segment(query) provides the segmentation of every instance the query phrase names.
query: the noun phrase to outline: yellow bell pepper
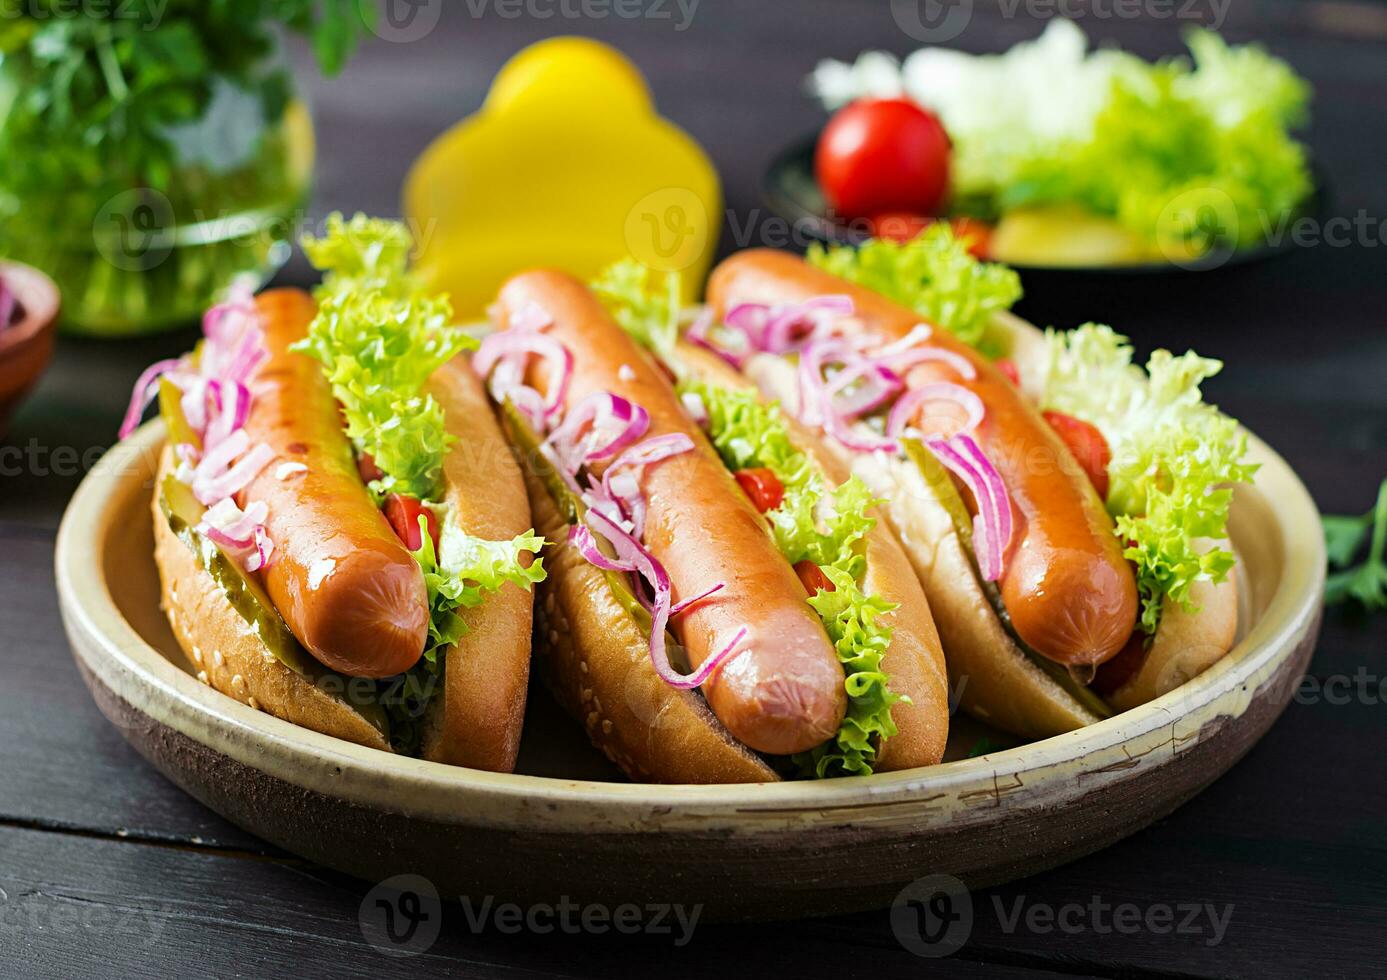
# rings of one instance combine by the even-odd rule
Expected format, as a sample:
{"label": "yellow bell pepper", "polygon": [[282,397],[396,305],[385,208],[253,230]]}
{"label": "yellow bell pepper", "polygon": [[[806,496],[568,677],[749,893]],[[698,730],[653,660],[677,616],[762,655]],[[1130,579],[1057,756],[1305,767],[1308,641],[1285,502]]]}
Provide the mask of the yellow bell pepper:
{"label": "yellow bell pepper", "polygon": [[449,293],[460,316],[480,315],[506,277],[528,267],[551,266],[588,279],[612,261],[631,255],[655,269],[680,271],[687,300],[694,300],[710,267],[723,214],[718,175],[703,150],[685,133],[657,115],[647,85],[637,69],[613,48],[585,38],[561,37],[542,41],[518,53],[498,72],[482,109],[437,138],[414,165],[404,188],[404,211],[417,242],[416,267],[436,289]]}

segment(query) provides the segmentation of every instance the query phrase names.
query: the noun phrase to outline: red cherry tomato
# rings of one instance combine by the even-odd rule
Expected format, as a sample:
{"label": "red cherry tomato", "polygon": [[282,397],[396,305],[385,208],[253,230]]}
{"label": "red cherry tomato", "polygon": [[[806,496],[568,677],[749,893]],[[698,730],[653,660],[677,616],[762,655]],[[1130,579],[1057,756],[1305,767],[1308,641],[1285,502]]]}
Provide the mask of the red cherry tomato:
{"label": "red cherry tomato", "polygon": [[937,117],[908,100],[869,100],[854,102],[835,113],[820,136],[815,155],[816,177],[830,206],[843,218],[864,218],[887,211],[906,211],[927,215],[938,210],[944,199],[948,186],[950,147],[948,136]]}
{"label": "red cherry tomato", "polygon": [[357,468],[363,482],[368,483],[381,478],[385,475],[375,464],[372,455],[362,452],[357,458]]}
{"label": "red cherry tomato", "polygon": [[[871,232],[875,237],[903,243],[914,239],[926,229],[942,219],[905,211],[889,211],[877,214],[870,219]],[[948,219],[956,238],[963,242],[970,254],[981,260],[986,260],[993,227],[978,219],[963,217]]]}
{"label": "red cherry tomato", "polygon": [[796,573],[809,595],[814,596],[818,591],[835,592],[835,586],[818,565],[808,560],[802,560],[793,566]]}
{"label": "red cherry tomato", "polygon": [[1059,435],[1090,479],[1101,498],[1106,499],[1109,487],[1108,466],[1111,460],[1110,448],[1100,431],[1091,424],[1059,412],[1045,411],[1042,416]]}
{"label": "red cherry tomato", "polygon": [[784,487],[778,477],[769,468],[753,468],[735,472],[735,479],[760,513],[765,513],[779,506],[784,498]]}
{"label": "red cherry tomato", "polygon": [[415,497],[393,493],[386,496],[383,508],[385,516],[397,535],[409,550],[416,551],[423,545],[417,520],[421,514],[425,517],[428,531],[436,552],[439,542],[439,530],[436,516]]}
{"label": "red cherry tomato", "polygon": [[1019,370],[1015,362],[1009,359],[1002,359],[995,362],[994,366],[1015,386],[1019,388],[1021,385]]}
{"label": "red cherry tomato", "polygon": [[902,243],[913,240],[936,220],[928,216],[906,211],[889,211],[877,214],[870,219],[871,232],[875,237]]}

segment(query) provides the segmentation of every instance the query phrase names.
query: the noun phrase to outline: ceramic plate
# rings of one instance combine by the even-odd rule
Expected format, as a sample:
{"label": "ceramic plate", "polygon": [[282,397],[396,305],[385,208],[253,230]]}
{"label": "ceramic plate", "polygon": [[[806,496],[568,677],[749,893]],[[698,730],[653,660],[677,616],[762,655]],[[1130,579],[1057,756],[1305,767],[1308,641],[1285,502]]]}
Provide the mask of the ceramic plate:
{"label": "ceramic plate", "polygon": [[520,774],[497,775],[393,756],[292,726],[209,689],[191,676],[160,612],[148,505],[163,423],[153,422],[106,455],[76,493],[58,536],[56,568],[63,617],[76,661],[99,707],[126,739],[176,784],[247,831],[314,861],[371,880],[411,871],[427,875],[444,895],[495,895],[500,902],[703,902],[707,919],[785,918],[886,906],[913,878],[943,871],[977,887],[1022,876],[1097,850],[1168,813],[1234,764],[1269,727],[1289,700],[1314,647],[1320,619],[1324,558],[1317,511],[1297,477],[1263,442],[1252,439],[1251,458],[1261,464],[1255,485],[1238,488],[1229,529],[1243,560],[1246,628],[1232,653],[1193,682],[1148,705],[1064,736],[970,758],[978,733],[960,718],[948,762],[926,769],[832,781],[720,786],[632,785],[595,761],[578,726],[554,715],[545,696],[533,693]]}

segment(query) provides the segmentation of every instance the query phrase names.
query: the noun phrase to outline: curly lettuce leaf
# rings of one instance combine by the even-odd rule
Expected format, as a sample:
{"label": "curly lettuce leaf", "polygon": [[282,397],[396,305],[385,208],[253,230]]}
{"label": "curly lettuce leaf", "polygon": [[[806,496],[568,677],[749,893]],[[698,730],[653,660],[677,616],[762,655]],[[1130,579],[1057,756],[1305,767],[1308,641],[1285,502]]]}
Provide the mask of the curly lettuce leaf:
{"label": "curly lettuce leaf", "polygon": [[1200,384],[1223,368],[1221,363],[1189,352],[1179,357],[1160,349],[1150,357],[1145,371],[1132,363],[1133,351],[1126,339],[1106,326],[1087,324],[1071,332],[1046,331],[1048,351],[1041,406],[1090,422],[1102,432],[1111,450],[1107,507],[1116,522],[1115,532],[1126,544],[1124,555],[1136,564],[1143,631],[1155,634],[1163,602],[1168,598],[1191,610],[1190,588],[1196,580],[1223,581],[1235,563],[1233,553],[1221,547],[1199,550],[1198,539],[1225,540],[1233,484],[1250,482],[1257,466],[1245,463],[1248,439],[1235,422],[1202,400]]}
{"label": "curly lettuce leaf", "polygon": [[977,261],[946,223],[936,223],[910,242],[900,243],[880,239],[868,241],[857,248],[811,246],[806,257],[810,263],[830,273],[870,289],[916,311],[927,322],[945,328],[963,342],[975,347],[981,344],[987,324],[994,313],[1009,309],[1023,294],[1018,273],[1002,265]]}
{"label": "curly lettuce leaf", "polygon": [[453,521],[441,520],[440,547],[435,551],[425,518],[420,516],[421,547],[412,553],[423,570],[431,614],[428,639],[422,658],[431,664],[435,662],[438,651],[455,643],[467,632],[460,611],[482,605],[487,594],[497,591],[509,581],[526,590],[546,578],[543,559],[536,557],[526,565],[525,556],[538,556],[546,541],[531,531],[508,540],[493,541],[466,534]]}
{"label": "curly lettuce leaf", "polygon": [[868,511],[879,502],[857,476],[831,491],[807,455],[794,447],[779,406],[763,404],[754,392],[730,390],[702,382],[686,381],[679,385],[681,393],[696,393],[708,411],[707,433],[728,467],[734,471],[755,467],[769,468],[785,488],[783,503],[766,514],[778,549],[791,564],[807,560],[819,566],[834,585],[834,591],[821,591],[808,600],[823,622],[843,666],[849,702],[844,723],[833,740],[791,759],[803,775],[819,776],[871,773],[880,740],[897,734],[889,709],[904,697],[891,691],[880,658],[890,644],[892,630],[880,620],[896,606],[864,592],[859,583],[866,569],[862,541],[876,523]]}
{"label": "curly lettuce leaf", "polygon": [[681,285],[679,273],[671,271],[660,275],[633,258],[628,257],[606,267],[589,285],[612,314],[617,323],[636,341],[659,355],[668,354],[678,339],[681,304]]}
{"label": "curly lettuce leaf", "polygon": [[428,501],[440,492],[443,459],[451,440],[445,428],[442,407],[421,390],[431,374],[458,353],[476,346],[455,324],[447,296],[431,294],[407,267],[411,241],[403,224],[358,215],[347,223],[336,213],[329,218],[325,238],[304,237],[303,246],[311,262],[326,274],[315,295],[320,307],[305,339],[294,348],[319,360],[343,410],[347,433],[359,453],[369,454],[384,476],[370,485],[378,497],[396,491]]}
{"label": "curly lettuce leaf", "polygon": [[1229,46],[1216,32],[1197,28],[1186,32],[1185,39],[1193,57],[1195,69],[1181,78],[1181,94],[1205,107],[1219,125],[1233,126],[1252,116],[1264,114],[1283,126],[1295,126],[1305,123],[1310,92],[1308,84],[1285,62],[1269,54],[1258,45]]}
{"label": "curly lettuce leaf", "polygon": [[808,600],[823,622],[845,672],[845,686],[849,697],[845,718],[835,738],[792,759],[802,772],[821,778],[836,775],[871,775],[881,739],[893,737],[898,730],[891,716],[891,706],[905,698],[889,689],[889,678],[882,669],[882,659],[891,642],[892,629],[879,620],[897,607],[878,596],[865,594],[851,574],[830,564],[822,569],[833,584],[834,591],[820,590]]}
{"label": "curly lettuce leaf", "polygon": [[[1060,154],[1022,166],[1018,180],[999,194],[1002,207],[1073,202],[1112,217],[1168,254],[1199,254],[1217,246],[1246,247],[1268,238],[1280,216],[1290,213],[1310,194],[1311,184],[1305,148],[1288,134],[1287,121],[1303,113],[1304,99],[1286,94],[1285,85],[1270,93],[1242,89],[1239,99],[1228,94],[1238,83],[1202,66],[1193,72],[1182,61],[1152,65],[1140,75],[1116,77],[1106,105],[1094,120],[1092,135]],[[1284,65],[1253,49],[1228,49],[1215,35],[1201,35],[1200,49],[1221,51],[1223,60],[1261,59],[1289,75]]]}
{"label": "curly lettuce leaf", "polygon": [[423,657],[407,672],[379,683],[378,701],[389,717],[391,745],[398,754],[419,755],[429,706],[443,690],[446,660],[438,654],[467,633],[460,610],[482,605],[487,595],[510,582],[527,589],[546,577],[540,558],[527,567],[522,564],[523,554],[537,554],[545,541],[531,532],[508,541],[490,541],[473,537],[445,521],[438,553],[434,548],[425,517],[420,517],[422,548],[412,553],[423,571],[432,615]]}

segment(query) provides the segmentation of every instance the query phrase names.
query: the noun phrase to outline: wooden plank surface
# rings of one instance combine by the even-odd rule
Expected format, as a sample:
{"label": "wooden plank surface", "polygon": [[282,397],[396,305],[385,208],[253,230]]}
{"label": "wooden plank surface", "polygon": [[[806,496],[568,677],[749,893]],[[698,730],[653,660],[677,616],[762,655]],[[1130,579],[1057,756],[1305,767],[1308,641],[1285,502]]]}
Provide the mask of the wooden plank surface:
{"label": "wooden plank surface", "polygon": [[[1370,974],[1380,967],[1387,903],[1387,788],[1381,778],[1387,625],[1331,612],[1304,695],[1242,764],[1171,817],[1106,851],[1039,877],[975,896],[971,941],[949,961],[918,960],[899,945],[885,913],[762,927],[701,928],[686,948],[655,938],[474,934],[460,905],[445,906],[443,935],[423,957],[390,960],[368,945],[357,918],[369,888],[277,853],[183,796],[129,749],[99,715],[76,676],[59,624],[51,572],[52,541],[64,503],[92,460],[111,441],[131,383],[145,363],[187,347],[188,333],[118,345],[63,339],[54,366],[0,448],[0,880],[0,976],[283,976],[313,968],[339,976],[606,976],[618,968],[685,976],[753,970],[858,976],[978,975],[1281,976]],[[518,46],[560,29],[599,35],[625,48],[649,76],[661,109],[706,145],[723,175],[731,209],[721,249],[764,243],[772,228],[757,196],[760,173],[776,150],[820,122],[798,83],[820,56],[850,57],[868,46],[907,52],[913,43],[892,24],[888,4],[829,0],[753,4],[703,0],[688,31],[633,21],[530,22],[448,11],[436,32],[412,45],[374,44],[338,83],[311,82],[321,153],[313,222],[334,208],[396,214],[399,183],[411,159],[441,128],[477,107],[492,73]],[[1326,510],[1364,510],[1387,467],[1387,285],[1379,230],[1341,248],[1325,243],[1263,266],[1180,280],[1033,287],[1023,310],[1044,325],[1104,319],[1132,335],[1141,348],[1194,346],[1229,363],[1212,396],[1286,455]],[[1387,218],[1381,163],[1387,152],[1387,48],[1348,29],[1330,6],[1236,4],[1228,12],[1229,35],[1262,38],[1309,77],[1318,91],[1311,142],[1332,179],[1334,214]],[[1207,915],[1178,934],[1102,929],[1102,913],[1067,913],[1079,929],[1044,928],[1044,910],[1132,903],[1144,915],[1191,905],[1231,911],[1217,942]],[[1035,24],[980,4],[959,46],[991,50],[1035,33]],[[1175,52],[1177,25],[1088,20],[1084,27],[1148,55]],[[309,271],[295,259],[282,279],[306,284]]]}
{"label": "wooden plank surface", "polygon": [[[733,961],[748,975],[778,973],[787,965],[782,944],[765,942],[762,926],[700,927],[694,912],[642,920],[649,933],[576,934],[564,931],[582,922],[578,914],[558,911],[535,922],[554,927],[549,934],[519,933],[484,909],[484,896],[440,906],[439,935],[429,949],[407,960],[388,957],[367,939],[359,917],[374,914],[369,887],[297,862],[257,860],[207,849],[131,844],[114,847],[105,841],[0,827],[0,950],[7,977],[92,976],[94,949],[101,949],[103,975],[166,978],[295,975],[312,963],[316,975],[376,979],[383,975],[515,978],[610,976],[616,961],[626,976],[703,977]],[[777,928],[807,962],[817,963],[828,975],[915,978],[921,962],[889,939],[839,923],[803,922]],[[971,957],[949,961],[949,976],[1037,979],[1086,973],[1069,968],[1057,972],[980,962]]]}

